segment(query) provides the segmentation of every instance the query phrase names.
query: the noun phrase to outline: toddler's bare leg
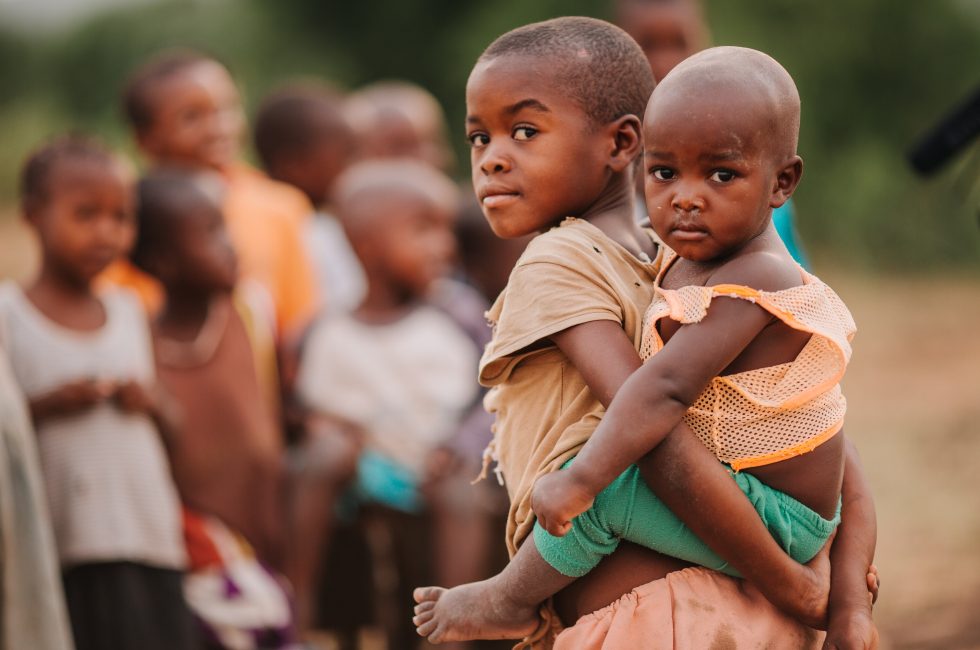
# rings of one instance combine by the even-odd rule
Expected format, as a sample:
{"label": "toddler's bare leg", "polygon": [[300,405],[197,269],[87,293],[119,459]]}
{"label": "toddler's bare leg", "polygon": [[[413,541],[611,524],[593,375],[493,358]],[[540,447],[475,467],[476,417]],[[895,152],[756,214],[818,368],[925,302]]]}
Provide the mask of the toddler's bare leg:
{"label": "toddler's bare leg", "polygon": [[537,623],[537,612],[539,604],[575,580],[551,567],[538,553],[532,537],[525,542],[511,561],[500,574],[483,581],[459,586],[448,590],[440,587],[427,587],[416,589],[414,595],[416,602],[414,622],[420,635],[435,643],[481,639],[520,639],[534,631]]}

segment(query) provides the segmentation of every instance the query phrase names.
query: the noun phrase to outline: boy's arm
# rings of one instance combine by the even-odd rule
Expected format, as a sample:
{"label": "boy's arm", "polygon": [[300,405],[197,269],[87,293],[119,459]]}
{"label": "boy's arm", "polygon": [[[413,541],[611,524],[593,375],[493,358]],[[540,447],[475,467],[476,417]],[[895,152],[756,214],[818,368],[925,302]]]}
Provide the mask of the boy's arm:
{"label": "boy's arm", "polygon": [[[809,624],[821,623],[826,604],[826,591],[814,587],[814,583],[825,583],[826,577],[815,579],[812,570],[793,561],[774,540],[749,501],[717,460],[688,430],[673,431],[653,452],[653,461],[660,469],[649,485],[671,510],[700,538],[774,602]],[[638,354],[618,323],[611,321],[593,321],[564,330],[551,338],[583,376],[590,389],[604,406],[608,405],[631,373],[641,366]],[[802,598],[803,593],[814,593],[811,599]]]}
{"label": "boy's arm", "polygon": [[877,633],[872,620],[868,577],[876,546],[876,517],[872,495],[856,449],[849,439],[846,443],[845,467],[842,491],[842,506],[841,523],[831,551],[831,586],[829,608],[828,633],[824,648],[828,650],[869,649],[877,646]]}

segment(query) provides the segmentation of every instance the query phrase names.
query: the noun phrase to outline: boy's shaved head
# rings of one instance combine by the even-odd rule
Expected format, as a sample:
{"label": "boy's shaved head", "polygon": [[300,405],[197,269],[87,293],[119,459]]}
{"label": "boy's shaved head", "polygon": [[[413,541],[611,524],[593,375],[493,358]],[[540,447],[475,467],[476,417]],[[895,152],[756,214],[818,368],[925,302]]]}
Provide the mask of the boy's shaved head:
{"label": "boy's shaved head", "polygon": [[562,17],[517,28],[499,37],[481,55],[480,62],[507,56],[527,56],[539,59],[547,59],[554,63],[554,78],[558,86],[568,93],[580,104],[588,116],[598,124],[606,124],[628,114],[641,116],[655,84],[644,53],[633,39],[623,30],[602,20],[583,17]]}
{"label": "boy's shaved head", "polygon": [[695,105],[723,106],[728,112],[740,107],[752,116],[757,128],[764,133],[774,155],[787,158],[796,154],[800,123],[800,98],[795,83],[787,71],[769,55],[747,48],[726,46],[710,48],[694,55],[677,65],[660,83],[650,102],[650,110],[663,110],[667,106],[680,111]]}

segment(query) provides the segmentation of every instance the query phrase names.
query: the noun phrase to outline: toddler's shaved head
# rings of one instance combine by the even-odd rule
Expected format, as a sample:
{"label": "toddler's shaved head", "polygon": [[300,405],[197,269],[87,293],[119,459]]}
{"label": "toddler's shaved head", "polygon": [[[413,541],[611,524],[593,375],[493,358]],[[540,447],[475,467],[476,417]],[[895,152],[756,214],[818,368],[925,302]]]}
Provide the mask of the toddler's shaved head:
{"label": "toddler's shaved head", "polygon": [[651,99],[647,114],[661,110],[688,110],[703,106],[720,108],[727,111],[741,110],[750,117],[749,122],[762,134],[776,157],[787,158],[796,154],[800,122],[800,99],[795,83],[787,71],[769,55],[747,48],[727,46],[708,49],[694,55],[677,65],[659,84]]}

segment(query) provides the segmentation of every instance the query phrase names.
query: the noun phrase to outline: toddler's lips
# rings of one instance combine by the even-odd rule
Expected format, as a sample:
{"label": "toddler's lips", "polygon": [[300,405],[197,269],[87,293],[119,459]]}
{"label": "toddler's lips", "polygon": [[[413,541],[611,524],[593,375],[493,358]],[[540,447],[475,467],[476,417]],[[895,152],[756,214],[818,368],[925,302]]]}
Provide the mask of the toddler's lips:
{"label": "toddler's lips", "polygon": [[706,231],[689,226],[675,227],[671,232],[671,235],[677,240],[689,242],[692,241],[699,241],[704,239],[708,236]]}

